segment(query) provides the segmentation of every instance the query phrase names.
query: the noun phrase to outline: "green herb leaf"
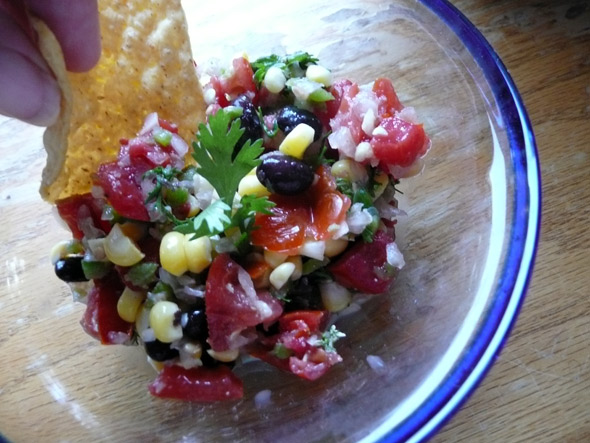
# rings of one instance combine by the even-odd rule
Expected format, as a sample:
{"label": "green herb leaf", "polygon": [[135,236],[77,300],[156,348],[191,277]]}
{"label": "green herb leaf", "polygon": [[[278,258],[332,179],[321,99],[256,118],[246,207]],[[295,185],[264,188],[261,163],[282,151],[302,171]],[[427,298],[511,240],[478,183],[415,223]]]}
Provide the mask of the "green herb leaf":
{"label": "green herb leaf", "polygon": [[156,273],[158,269],[158,264],[153,262],[144,262],[138,264],[131,267],[128,272],[124,275],[125,280],[129,282],[135,286],[146,288],[148,287],[148,285],[156,280]]}
{"label": "green herb leaf", "polygon": [[330,352],[336,352],[334,345],[335,342],[341,338],[345,337],[346,335],[340,331],[336,329],[335,325],[332,325],[328,330],[323,333],[320,340],[320,344],[324,349],[325,351]]}
{"label": "green herb leaf", "polygon": [[173,215],[169,207],[165,203],[163,195],[167,189],[173,190],[177,186],[172,182],[183,172],[179,170],[168,166],[165,167],[159,166],[144,173],[142,177],[144,179],[154,180],[155,184],[154,188],[148,195],[145,201],[145,204],[154,203],[155,208],[161,213],[165,215],[167,219],[171,221],[175,224],[183,223]]}
{"label": "green herb leaf", "polygon": [[317,63],[318,59],[312,55],[306,52],[297,52],[292,54],[283,56],[279,56],[275,54],[260,58],[251,63],[254,74],[254,80],[259,88],[269,68],[273,66],[280,68],[288,79],[298,74],[298,70],[304,71],[309,65]]}
{"label": "green herb leaf", "polygon": [[194,234],[193,239],[195,239],[205,235],[210,236],[218,234],[224,231],[227,227],[231,225],[231,220],[229,216],[231,212],[231,207],[222,200],[217,200],[201,212],[195,217],[175,227],[174,230],[185,234]]}
{"label": "green herb leaf", "polygon": [[239,151],[233,160],[235,146],[244,131],[240,126],[240,120],[231,121],[231,117],[220,109],[216,114],[210,117],[208,126],[201,124],[197,136],[197,142],[193,143],[193,156],[198,164],[198,173],[210,182],[224,202],[231,206],[240,181],[246,175],[261,162],[258,158],[263,151],[262,140],[258,140],[253,144],[248,140]]}

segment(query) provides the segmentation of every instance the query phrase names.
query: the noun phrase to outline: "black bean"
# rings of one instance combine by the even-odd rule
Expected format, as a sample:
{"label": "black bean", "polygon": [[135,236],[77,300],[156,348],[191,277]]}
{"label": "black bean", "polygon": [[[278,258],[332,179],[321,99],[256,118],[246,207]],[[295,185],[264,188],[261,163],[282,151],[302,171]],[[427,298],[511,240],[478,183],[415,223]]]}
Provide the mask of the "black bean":
{"label": "black bean", "polygon": [[324,309],[319,288],[318,285],[311,282],[307,276],[303,276],[298,280],[294,284],[287,295],[288,301],[285,306],[285,311],[306,310],[320,310]]}
{"label": "black bean", "polygon": [[171,348],[170,343],[165,343],[157,340],[145,342],[145,346],[146,352],[153,360],[161,362],[175,358],[179,355],[178,350]]}
{"label": "black bean", "polygon": [[188,338],[192,340],[199,340],[203,341],[207,338],[208,334],[207,322],[204,309],[195,309],[186,313],[187,319],[186,323],[183,328],[183,334]]}
{"label": "black bean", "polygon": [[70,256],[65,258],[58,260],[55,265],[55,272],[58,278],[66,282],[76,282],[89,281],[84,274],[82,266],[82,256]]}
{"label": "black bean", "polygon": [[294,106],[286,106],[279,111],[276,117],[278,127],[286,134],[290,133],[298,124],[304,123],[312,127],[315,132],[314,137],[314,141],[318,140],[321,136],[322,132],[322,125],[319,120],[312,112],[298,108]]}
{"label": "black bean", "polygon": [[263,133],[261,123],[255,107],[248,96],[244,95],[241,95],[232,102],[232,106],[242,107],[242,114],[240,117],[240,125],[245,130],[236,145],[236,150],[239,150],[244,145],[247,140],[251,140],[251,143],[263,137]]}
{"label": "black bean", "polygon": [[290,156],[275,151],[261,156],[262,162],[258,167],[256,173],[258,179],[270,192],[283,195],[295,195],[306,191],[312,184],[314,177],[314,173],[312,167],[302,161]]}

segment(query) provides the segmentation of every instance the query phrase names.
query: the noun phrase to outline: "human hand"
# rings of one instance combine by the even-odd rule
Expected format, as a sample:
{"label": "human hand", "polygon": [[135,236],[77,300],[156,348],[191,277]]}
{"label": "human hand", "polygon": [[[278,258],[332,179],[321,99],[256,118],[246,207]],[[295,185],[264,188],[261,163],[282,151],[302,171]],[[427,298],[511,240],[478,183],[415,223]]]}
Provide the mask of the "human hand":
{"label": "human hand", "polygon": [[0,113],[38,126],[49,126],[55,121],[59,113],[60,103],[60,92],[55,78],[38,50],[35,33],[28,20],[26,10],[43,20],[57,37],[62,49],[67,69],[74,72],[83,72],[92,68],[97,62],[100,56],[100,33],[98,17],[97,0],[0,0]]}

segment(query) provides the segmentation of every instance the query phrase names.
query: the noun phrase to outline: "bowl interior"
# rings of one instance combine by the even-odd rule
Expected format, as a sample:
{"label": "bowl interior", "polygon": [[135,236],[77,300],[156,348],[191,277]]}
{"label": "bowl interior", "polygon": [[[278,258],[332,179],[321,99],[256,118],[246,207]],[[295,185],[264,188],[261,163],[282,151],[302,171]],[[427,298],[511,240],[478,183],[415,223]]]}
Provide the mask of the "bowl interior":
{"label": "bowl interior", "polygon": [[[403,103],[415,108],[433,142],[421,174],[401,182],[400,207],[408,213],[398,221],[397,238],[407,262],[390,294],[368,298],[360,311],[339,319],[337,325],[348,336],[338,343],[344,361],[317,383],[304,382],[254,360],[237,369],[245,382],[245,399],[232,403],[204,405],[165,401],[150,397],[146,387],[155,375],[139,348],[101,347],[78,327],[84,306],[74,304],[66,287],[54,277],[48,257],[52,244],[69,236],[36,193],[44,159],[40,131],[14,121],[0,121],[14,129],[15,138],[1,143],[5,156],[0,167],[0,208],[5,226],[0,233],[0,250],[5,264],[0,270],[0,346],[5,362],[0,378],[0,431],[10,439],[34,440],[42,436],[50,440],[65,438],[174,440],[349,441],[380,436],[384,428],[393,429],[415,414],[452,371],[475,338],[491,306],[506,259],[510,231],[514,221],[512,197],[514,186],[509,140],[496,100],[482,71],[459,37],[425,6],[415,1],[374,2],[348,0],[329,4],[306,1],[288,3],[228,1],[223,8],[208,2],[185,1],[195,59],[200,66],[213,57],[229,64],[232,57],[244,51],[253,59],[273,52],[286,53],[304,49],[318,56],[323,64],[332,69],[335,77],[365,83],[381,76],[391,78]],[[260,406],[255,400],[256,393],[269,389],[271,403]],[[385,367],[372,370],[366,356],[379,356]]]}

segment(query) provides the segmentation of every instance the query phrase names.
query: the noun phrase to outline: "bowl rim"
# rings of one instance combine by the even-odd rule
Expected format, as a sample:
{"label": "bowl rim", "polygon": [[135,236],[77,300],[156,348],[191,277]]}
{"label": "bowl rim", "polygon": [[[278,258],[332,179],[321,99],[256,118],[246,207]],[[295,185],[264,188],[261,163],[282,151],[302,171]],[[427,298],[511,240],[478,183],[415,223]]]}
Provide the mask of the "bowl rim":
{"label": "bowl rim", "polygon": [[490,369],[506,342],[523,303],[532,274],[538,245],[541,220],[541,182],[539,158],[532,126],[523,102],[512,78],[497,53],[477,28],[454,6],[446,0],[417,0],[432,12],[460,39],[482,71],[496,100],[506,127],[510,148],[510,157],[514,172],[514,189],[513,196],[512,223],[506,261],[492,303],[477,336],[467,351],[434,393],[427,399],[419,409],[398,425],[385,423],[380,428],[385,430],[384,434],[372,437],[382,441],[418,442],[426,440],[439,430],[458,410],[474,391]]}

